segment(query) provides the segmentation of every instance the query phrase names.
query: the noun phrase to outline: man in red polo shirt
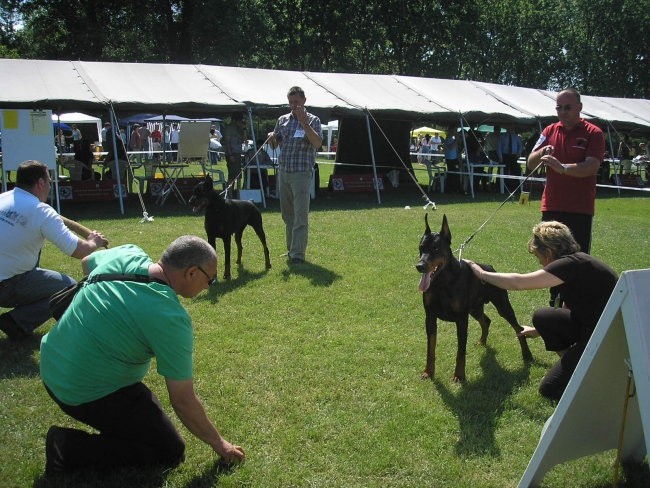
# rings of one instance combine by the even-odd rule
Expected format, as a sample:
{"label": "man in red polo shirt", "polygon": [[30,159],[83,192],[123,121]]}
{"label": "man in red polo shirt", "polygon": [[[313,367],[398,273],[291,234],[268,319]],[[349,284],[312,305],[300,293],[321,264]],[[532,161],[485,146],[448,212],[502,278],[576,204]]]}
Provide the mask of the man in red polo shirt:
{"label": "man in red polo shirt", "polygon": [[[604,156],[605,148],[604,135],[600,128],[580,118],[582,107],[579,92],[572,87],[561,91],[556,98],[556,110],[559,121],[544,128],[527,161],[528,170],[533,170],[542,162],[546,167],[546,183],[541,202],[542,221],[560,221],[568,227],[584,253],[590,253],[592,223],[595,207],[597,173]],[[555,287],[550,289],[550,306],[559,306],[564,302]]]}
{"label": "man in red polo shirt", "polygon": [[591,233],[595,204],[597,173],[604,156],[605,148],[604,135],[600,128],[580,118],[582,107],[579,92],[571,87],[560,92],[556,98],[556,108],[559,121],[546,127],[539,138],[527,160],[528,170],[536,169],[541,160],[547,168],[546,175],[547,179],[541,202],[542,221],[557,220],[568,226],[583,252],[590,253]]}

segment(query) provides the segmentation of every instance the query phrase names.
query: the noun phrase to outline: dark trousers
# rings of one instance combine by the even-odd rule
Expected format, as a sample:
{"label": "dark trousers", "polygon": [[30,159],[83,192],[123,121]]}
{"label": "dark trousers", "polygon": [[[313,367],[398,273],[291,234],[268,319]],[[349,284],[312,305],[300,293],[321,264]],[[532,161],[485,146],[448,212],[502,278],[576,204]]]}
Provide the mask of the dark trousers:
{"label": "dark trousers", "polygon": [[504,170],[504,174],[517,176],[521,176],[521,167],[518,162],[518,154],[502,154],[503,163],[505,166]]}
{"label": "dark trousers", "polygon": [[534,313],[532,321],[533,325],[540,334],[545,343],[546,349],[550,351],[566,351],[562,357],[552,366],[541,381],[539,389],[540,394],[553,400],[559,400],[564,392],[584,350],[589,339],[579,325],[570,319],[570,310],[562,308],[543,308]]}
{"label": "dark trousers", "polygon": [[63,403],[45,386],[48,393],[64,412],[73,418],[96,429],[99,433],[93,434],[80,430],[67,428],[63,430],[63,439],[57,446],[61,456],[64,469],[68,470],[82,467],[105,470],[117,467],[134,466],[151,466],[174,467],[184,460],[185,443],[168,416],[164,412],[158,398],[143,383],[136,383],[97,400],[76,406],[71,406]]}
{"label": "dark trousers", "polygon": [[[460,191],[461,187],[461,182],[459,174],[452,174],[448,173],[446,177],[446,183],[447,191],[455,192]],[[459,163],[457,159],[445,159],[446,166],[448,171],[457,173],[459,170]]]}

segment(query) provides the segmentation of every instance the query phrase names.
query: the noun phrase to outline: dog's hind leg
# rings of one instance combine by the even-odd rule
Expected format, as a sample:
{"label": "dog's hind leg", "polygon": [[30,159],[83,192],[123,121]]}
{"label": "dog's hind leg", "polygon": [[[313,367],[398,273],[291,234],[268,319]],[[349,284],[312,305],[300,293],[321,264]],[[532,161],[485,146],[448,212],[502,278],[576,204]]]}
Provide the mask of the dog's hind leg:
{"label": "dog's hind leg", "polygon": [[271,269],[270,254],[267,244],[266,239],[265,233],[263,229],[262,223],[261,216],[259,222],[253,225],[253,229],[261,242],[263,246],[264,253],[265,259],[265,265],[266,269]]}
{"label": "dog's hind leg", "polygon": [[470,312],[470,314],[473,318],[477,320],[481,328],[481,336],[479,340],[479,345],[486,346],[491,322],[490,318],[485,314],[482,306],[480,310],[475,310]]}
{"label": "dog's hind leg", "polygon": [[237,255],[236,264],[241,266],[243,249],[242,242],[243,228],[241,231],[237,231],[235,234],[235,241],[237,248]]}

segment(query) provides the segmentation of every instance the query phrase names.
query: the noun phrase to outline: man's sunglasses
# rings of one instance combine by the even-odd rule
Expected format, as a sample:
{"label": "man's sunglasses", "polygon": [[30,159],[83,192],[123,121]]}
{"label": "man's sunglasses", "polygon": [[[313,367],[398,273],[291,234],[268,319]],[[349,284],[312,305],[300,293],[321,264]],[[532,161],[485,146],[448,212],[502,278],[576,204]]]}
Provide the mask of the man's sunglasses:
{"label": "man's sunglasses", "polygon": [[566,111],[570,111],[573,107],[573,105],[571,104],[566,104],[564,105],[557,105],[556,107],[556,111],[562,111],[560,110]]}
{"label": "man's sunglasses", "polygon": [[197,267],[205,276],[208,280],[208,285],[211,286],[217,281],[216,277],[210,277],[206,271],[201,268],[201,266],[197,265]]}

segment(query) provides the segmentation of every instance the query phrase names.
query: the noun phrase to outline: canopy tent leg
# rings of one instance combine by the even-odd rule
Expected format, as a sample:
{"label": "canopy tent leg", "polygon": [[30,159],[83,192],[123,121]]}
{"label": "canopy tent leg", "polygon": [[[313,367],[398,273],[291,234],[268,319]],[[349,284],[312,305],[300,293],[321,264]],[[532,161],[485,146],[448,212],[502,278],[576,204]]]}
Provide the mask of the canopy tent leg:
{"label": "canopy tent leg", "polygon": [[[261,197],[264,208],[267,208],[266,200],[260,167],[256,137],[253,120],[252,112],[252,108],[249,106],[247,109],[251,131],[251,136],[253,143],[253,147],[255,151],[255,157],[257,169],[257,174],[258,178]],[[249,164],[248,160],[245,164]]]}
{"label": "canopy tent leg", "polygon": [[[112,122],[112,133],[114,157],[114,174],[117,175],[117,182],[118,196],[120,207],[120,211],[123,216],[125,214],[124,209],[123,196],[121,184],[121,177],[119,169],[119,159],[116,139],[119,128],[119,123],[114,112],[110,106],[109,108],[109,118]],[[129,163],[127,157],[127,165]]]}
{"label": "canopy tent leg", "polygon": [[380,192],[378,182],[376,163],[373,145],[373,141],[371,131],[370,121],[367,108],[366,110],[366,121],[368,133],[368,137],[369,145],[371,156],[372,161],[373,171],[374,184],[376,192],[378,204],[381,204]]}

